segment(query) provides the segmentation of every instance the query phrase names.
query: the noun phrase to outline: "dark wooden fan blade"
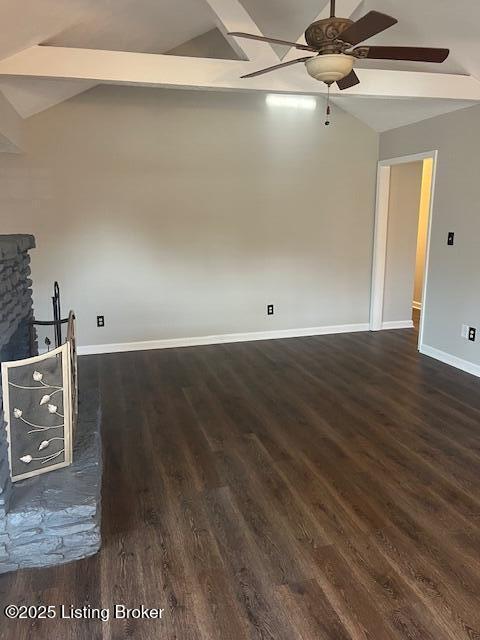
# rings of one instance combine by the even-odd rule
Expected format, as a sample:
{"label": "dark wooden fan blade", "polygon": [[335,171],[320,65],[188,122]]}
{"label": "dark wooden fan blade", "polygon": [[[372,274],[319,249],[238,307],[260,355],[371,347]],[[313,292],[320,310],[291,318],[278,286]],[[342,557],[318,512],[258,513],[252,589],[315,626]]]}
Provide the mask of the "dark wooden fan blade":
{"label": "dark wooden fan blade", "polygon": [[302,50],[315,52],[317,50],[309,46],[279,39],[272,38],[261,36],[240,32],[229,32],[227,35],[255,40],[265,42],[293,47]]}
{"label": "dark wooden fan blade", "polygon": [[254,77],[285,67],[302,62],[304,62],[311,58],[316,56],[309,56],[297,59],[283,63],[279,64],[254,72],[241,76],[241,78],[250,78]]}
{"label": "dark wooden fan blade", "polygon": [[338,81],[337,80],[337,85],[340,90],[344,90],[354,86],[361,82],[353,69],[350,74]]}
{"label": "dark wooden fan blade", "polygon": [[364,47],[359,47],[354,50],[354,54],[358,51],[358,57],[372,59],[399,60],[440,63],[445,61],[449,54],[449,49],[439,48],[409,47],[385,46],[369,46]]}
{"label": "dark wooden fan blade", "polygon": [[364,16],[341,33],[339,37],[342,41],[350,44],[355,45],[395,25],[398,21],[394,18],[376,11],[371,11]]}

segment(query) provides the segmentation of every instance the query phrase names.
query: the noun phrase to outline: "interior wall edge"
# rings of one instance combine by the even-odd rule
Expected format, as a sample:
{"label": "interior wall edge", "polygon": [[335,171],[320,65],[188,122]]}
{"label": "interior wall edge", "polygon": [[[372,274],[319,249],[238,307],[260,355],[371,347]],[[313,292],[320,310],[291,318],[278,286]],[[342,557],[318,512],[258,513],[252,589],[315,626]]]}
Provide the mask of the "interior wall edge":
{"label": "interior wall edge", "polygon": [[[462,334],[462,325],[477,327],[480,314],[480,302],[476,292],[478,288],[477,282],[480,265],[478,247],[478,239],[480,232],[480,219],[477,214],[480,195],[480,182],[475,179],[479,165],[478,154],[480,114],[480,104],[473,107],[427,120],[381,134],[380,141],[380,160],[424,152],[429,149],[437,149],[436,175],[433,180],[433,201],[431,210],[430,249],[425,272],[428,279],[427,289],[423,303],[424,309],[422,342],[442,354],[448,354],[448,362],[473,363],[475,367],[480,366],[480,341],[468,341]],[[454,246],[446,244],[449,232],[455,232]]]}

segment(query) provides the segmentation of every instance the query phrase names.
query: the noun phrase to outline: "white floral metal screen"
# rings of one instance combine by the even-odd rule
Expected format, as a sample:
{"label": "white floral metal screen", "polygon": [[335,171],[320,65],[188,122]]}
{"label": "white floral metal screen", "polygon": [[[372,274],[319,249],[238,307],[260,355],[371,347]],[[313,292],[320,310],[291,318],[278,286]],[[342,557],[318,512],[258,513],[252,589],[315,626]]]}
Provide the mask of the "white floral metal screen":
{"label": "white floral metal screen", "polygon": [[59,347],[47,353],[27,359],[2,363],[2,377],[3,399],[9,449],[9,462],[12,481],[17,481],[69,465],[72,461],[73,429],[76,420],[77,400],[77,373],[75,339],[75,318],[72,312],[69,318],[69,326],[66,342]]}

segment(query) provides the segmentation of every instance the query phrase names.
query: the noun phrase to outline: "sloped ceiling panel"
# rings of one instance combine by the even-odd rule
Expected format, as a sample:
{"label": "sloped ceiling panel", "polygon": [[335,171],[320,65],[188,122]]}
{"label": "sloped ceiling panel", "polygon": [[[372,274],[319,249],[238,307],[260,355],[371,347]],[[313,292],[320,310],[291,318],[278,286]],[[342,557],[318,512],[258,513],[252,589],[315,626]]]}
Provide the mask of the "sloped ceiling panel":
{"label": "sloped ceiling panel", "polygon": [[11,78],[0,83],[0,89],[4,95],[22,118],[27,118],[93,87],[96,84],[80,80],[62,80],[38,78]]}
{"label": "sloped ceiling panel", "polygon": [[[477,103],[466,101],[417,99],[381,99],[352,96],[344,96],[331,99],[334,104],[361,120],[373,129],[380,132],[399,127],[447,113],[472,106]],[[331,121],[334,121],[334,113]]]}
{"label": "sloped ceiling panel", "polygon": [[215,27],[215,18],[207,3],[200,0],[116,0],[113,2],[100,2],[95,5],[95,9],[89,12],[88,16],[45,40],[43,44],[55,46],[152,53],[162,53]]}
{"label": "sloped ceiling panel", "polygon": [[[3,29],[0,44],[0,59],[39,43],[71,47],[110,49],[188,56],[214,57],[229,60],[237,58],[232,48],[216,28],[217,19],[205,0],[41,0],[3,0],[0,4],[0,23]],[[353,17],[359,17],[373,8],[391,14],[399,19],[399,24],[369,41],[373,44],[394,44],[450,47],[453,52],[445,65],[429,65],[418,63],[359,61],[359,77],[363,66],[378,68],[470,74],[480,78],[480,58],[478,54],[478,24],[480,20],[480,3],[469,0],[443,1],[435,0],[363,0]],[[455,110],[471,104],[452,100],[389,100],[348,96],[347,92],[335,102],[379,131]],[[328,4],[327,0],[239,0],[265,34],[294,41]],[[93,86],[91,82],[55,79],[25,78],[2,78],[0,89],[23,118],[37,113]],[[344,0],[337,0],[337,14],[341,15],[348,3]],[[305,73],[300,65],[295,73]]]}
{"label": "sloped ceiling panel", "polygon": [[[475,64],[470,64],[473,51],[478,51],[478,24],[480,20],[480,3],[472,0],[439,1],[435,0],[401,0],[366,0],[354,14],[353,18],[357,19],[369,11],[375,9],[396,17],[399,22],[391,28],[369,40],[367,44],[436,47],[450,48],[451,52],[447,61],[440,65],[426,63],[365,61],[359,62],[358,67],[365,66],[380,68],[419,71],[438,73],[454,73],[480,75],[480,57],[475,54]],[[338,0],[337,4],[341,7],[342,0]]]}
{"label": "sloped ceiling panel", "polygon": [[96,4],[106,4],[104,0],[70,0],[66,2],[62,0],[1,0],[0,5],[0,22],[1,28],[0,49],[0,58],[4,58],[28,47],[39,44],[56,33],[87,18],[88,14]]}
{"label": "sloped ceiling panel", "polygon": [[188,57],[197,57],[230,60],[236,60],[240,59],[237,54],[218,28],[215,28],[182,44],[167,52],[168,55],[174,55]]}
{"label": "sloped ceiling panel", "polygon": [[[11,0],[0,5],[0,22],[2,26],[2,38],[0,44],[0,59],[35,44],[46,44],[59,46],[158,53],[163,53],[186,42],[192,42],[192,48],[209,49],[217,46],[222,53],[221,57],[235,59],[236,55],[220,33],[207,39],[194,42],[198,35],[214,31],[215,17],[206,3],[200,0],[117,0],[113,3],[108,0],[41,0]],[[12,78],[0,81],[0,89],[19,114],[24,118],[44,110],[92,87],[95,83],[73,80],[60,80],[36,78]]]}
{"label": "sloped ceiling panel", "polygon": [[[322,9],[328,4],[330,0],[302,0],[301,2],[289,0],[241,0],[244,7],[265,35],[294,42],[303,34],[309,24],[314,21]],[[289,50],[277,45],[272,48],[282,57]]]}

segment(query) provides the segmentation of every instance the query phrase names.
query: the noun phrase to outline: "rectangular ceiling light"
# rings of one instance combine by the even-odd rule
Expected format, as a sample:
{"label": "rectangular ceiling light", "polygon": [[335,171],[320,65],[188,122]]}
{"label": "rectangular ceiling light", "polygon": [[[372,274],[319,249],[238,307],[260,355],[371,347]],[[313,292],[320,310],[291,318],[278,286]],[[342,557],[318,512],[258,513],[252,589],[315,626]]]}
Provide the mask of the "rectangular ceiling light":
{"label": "rectangular ceiling light", "polygon": [[286,107],[309,110],[315,110],[317,105],[316,97],[310,96],[299,95],[279,94],[268,94],[266,97],[266,101],[267,105],[277,107]]}

